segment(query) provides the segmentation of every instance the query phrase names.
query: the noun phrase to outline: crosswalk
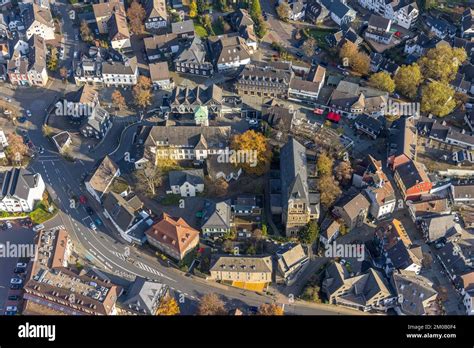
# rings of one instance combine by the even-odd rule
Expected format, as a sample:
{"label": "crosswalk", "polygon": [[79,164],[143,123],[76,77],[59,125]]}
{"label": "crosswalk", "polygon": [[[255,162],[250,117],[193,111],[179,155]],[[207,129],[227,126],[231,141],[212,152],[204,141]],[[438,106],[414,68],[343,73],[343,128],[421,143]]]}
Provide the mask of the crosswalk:
{"label": "crosswalk", "polygon": [[123,261],[127,261],[126,260],[127,257],[122,253],[115,251],[111,251],[114,256],[115,256],[121,260]]}
{"label": "crosswalk", "polygon": [[138,261],[139,262],[135,262],[134,265],[141,269],[146,271],[155,275],[161,276],[163,277],[164,275],[158,271],[151,267],[143,263]]}
{"label": "crosswalk", "polygon": [[[153,274],[159,276],[170,279],[155,269],[139,261],[136,261],[132,263],[137,267],[145,271]],[[182,291],[171,286],[169,288],[179,294],[179,296],[183,296],[194,300],[198,300],[197,299],[196,297]],[[123,261],[127,261],[127,256],[123,253],[122,253],[115,251],[111,251],[111,253],[121,260]],[[127,278],[132,277],[129,273],[121,271],[116,270],[115,273],[116,274],[120,276],[123,276]]]}
{"label": "crosswalk", "polygon": [[[136,261],[132,263],[137,267],[143,270],[158,276],[164,277],[164,275],[160,272],[153,268],[139,261]],[[127,261],[127,256],[123,253],[121,253],[116,251],[112,251],[113,254],[118,258],[123,261]]]}

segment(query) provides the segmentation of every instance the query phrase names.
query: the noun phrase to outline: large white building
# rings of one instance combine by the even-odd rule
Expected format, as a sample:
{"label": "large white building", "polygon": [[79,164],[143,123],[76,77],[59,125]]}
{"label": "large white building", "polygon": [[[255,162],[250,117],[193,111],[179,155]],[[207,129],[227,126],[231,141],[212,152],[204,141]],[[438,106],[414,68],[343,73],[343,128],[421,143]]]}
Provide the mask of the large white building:
{"label": "large white building", "polygon": [[363,7],[373,11],[383,17],[392,20],[393,24],[397,24],[406,29],[408,29],[414,24],[418,17],[419,11],[416,2],[412,0],[395,0],[391,1],[379,0],[358,0],[359,4]]}
{"label": "large white building", "polygon": [[169,126],[155,126],[151,128],[145,142],[145,146],[152,156],[154,161],[164,158],[169,158],[179,160],[204,160],[210,155],[224,154],[230,143],[230,127],[226,126],[217,127],[215,126],[204,127],[198,126],[181,126],[177,127]]}
{"label": "large white building", "polygon": [[55,40],[55,30],[53,18],[50,9],[42,6],[35,3],[33,3],[26,6],[22,13],[23,21],[25,25],[26,33],[26,38],[29,39],[34,35],[38,35],[47,40]]}
{"label": "large white building", "polygon": [[15,168],[11,170],[0,174],[1,185],[0,202],[0,211],[15,212],[29,212],[33,211],[36,203],[42,199],[45,188],[45,184],[40,174],[35,174],[23,168]]}

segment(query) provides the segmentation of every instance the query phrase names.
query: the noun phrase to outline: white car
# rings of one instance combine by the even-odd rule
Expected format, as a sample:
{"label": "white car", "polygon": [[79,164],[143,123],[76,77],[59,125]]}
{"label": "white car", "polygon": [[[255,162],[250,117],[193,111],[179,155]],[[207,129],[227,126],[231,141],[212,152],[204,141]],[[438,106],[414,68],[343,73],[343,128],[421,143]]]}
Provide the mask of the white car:
{"label": "white car", "polygon": [[26,113],[27,117],[31,117],[32,115],[32,114],[30,110],[26,110]]}
{"label": "white car", "polygon": [[248,121],[249,125],[254,126],[254,125],[258,125],[258,120],[254,119],[251,119]]}
{"label": "white car", "polygon": [[7,110],[4,111],[5,116],[6,115],[10,115],[12,112],[11,111],[7,109]]}
{"label": "white car", "polygon": [[6,309],[7,312],[16,312],[17,310],[17,306],[7,306]]}
{"label": "white car", "polygon": [[10,229],[12,228],[12,224],[8,221],[6,223],[7,228]]}
{"label": "white car", "polygon": [[37,232],[38,231],[42,229],[44,229],[44,225],[43,224],[39,224],[33,227],[33,231]]}
{"label": "white car", "polygon": [[25,268],[27,267],[27,263],[24,263],[18,262],[16,265],[17,268]]}
{"label": "white car", "polygon": [[90,226],[91,229],[95,231],[97,228],[95,224],[93,223],[91,223]]}
{"label": "white car", "polygon": [[24,281],[20,278],[11,278],[11,280],[10,284],[22,284],[23,282]]}

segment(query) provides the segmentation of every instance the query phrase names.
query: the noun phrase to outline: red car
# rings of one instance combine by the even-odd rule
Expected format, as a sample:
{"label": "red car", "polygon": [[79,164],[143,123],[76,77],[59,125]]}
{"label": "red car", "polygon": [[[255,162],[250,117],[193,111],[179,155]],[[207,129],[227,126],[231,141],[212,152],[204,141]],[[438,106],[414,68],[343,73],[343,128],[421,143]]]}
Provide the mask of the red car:
{"label": "red car", "polygon": [[87,198],[83,195],[82,194],[79,198],[80,203],[82,204],[86,204],[87,202]]}

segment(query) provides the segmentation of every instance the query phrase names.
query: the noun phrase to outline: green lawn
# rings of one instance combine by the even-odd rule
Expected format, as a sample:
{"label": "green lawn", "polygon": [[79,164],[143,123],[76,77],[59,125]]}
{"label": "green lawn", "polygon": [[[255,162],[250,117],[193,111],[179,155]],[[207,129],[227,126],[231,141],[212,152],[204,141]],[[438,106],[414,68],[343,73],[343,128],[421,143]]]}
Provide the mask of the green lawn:
{"label": "green lawn", "polygon": [[57,213],[57,209],[56,209],[51,213],[48,211],[43,202],[40,202],[36,207],[30,214],[30,217],[33,223],[40,224],[50,219]]}
{"label": "green lawn", "polygon": [[160,204],[167,206],[174,205],[174,206],[178,205],[179,202],[181,198],[181,196],[176,194],[167,194],[160,202]]}
{"label": "green lawn", "polygon": [[323,28],[312,28],[307,31],[309,35],[316,39],[317,45],[317,46],[322,48],[325,49],[329,48],[327,43],[326,40],[326,36],[328,35],[336,32],[336,30]]}

